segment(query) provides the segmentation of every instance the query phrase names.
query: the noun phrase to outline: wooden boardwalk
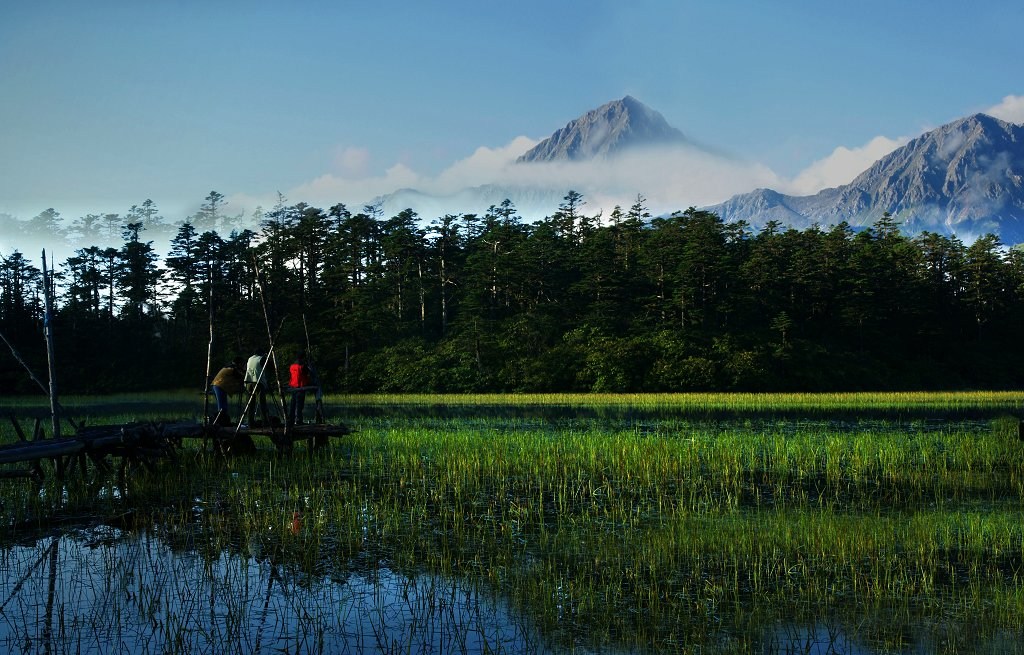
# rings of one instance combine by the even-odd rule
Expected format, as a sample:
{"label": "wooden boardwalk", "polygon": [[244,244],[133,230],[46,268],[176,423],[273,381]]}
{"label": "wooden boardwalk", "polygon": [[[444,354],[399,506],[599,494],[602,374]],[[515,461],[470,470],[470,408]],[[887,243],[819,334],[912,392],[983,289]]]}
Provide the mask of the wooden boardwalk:
{"label": "wooden boardwalk", "polygon": [[133,463],[152,469],[163,459],[174,456],[184,438],[203,439],[204,444],[220,455],[231,456],[257,452],[252,436],[266,436],[273,442],[279,455],[290,454],[296,442],[306,442],[310,451],[326,446],[331,438],[350,434],[351,430],[344,425],[304,424],[290,427],[244,428],[200,424],[192,421],[164,423],[139,423],[82,427],[72,436],[45,439],[40,422],[36,421],[31,440],[27,437],[21,425],[11,418],[19,440],[12,444],[0,445],[0,478],[34,478],[40,480],[45,477],[44,460],[53,462],[57,476],[63,478],[77,467],[84,471],[89,461],[98,469],[109,471],[114,469],[114,460],[119,458],[121,475]]}

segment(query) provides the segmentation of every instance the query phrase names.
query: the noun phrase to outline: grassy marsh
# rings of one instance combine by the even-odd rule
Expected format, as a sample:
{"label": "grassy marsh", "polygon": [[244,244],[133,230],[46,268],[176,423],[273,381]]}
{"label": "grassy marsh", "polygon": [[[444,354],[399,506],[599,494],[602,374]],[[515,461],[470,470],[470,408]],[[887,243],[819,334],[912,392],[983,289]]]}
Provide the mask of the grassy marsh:
{"label": "grassy marsh", "polygon": [[[5,614],[41,601],[14,585],[55,539],[75,541],[68,527],[87,515],[118,518],[117,538],[107,545],[109,580],[121,580],[124,552],[169,552],[145,568],[164,572],[198,560],[198,572],[160,578],[159,586],[138,572],[132,583],[160,587],[162,612],[151,613],[137,652],[157,652],[170,643],[198,653],[229,625],[250,644],[281,649],[305,634],[301,652],[335,652],[385,644],[393,651],[436,649],[423,626],[442,625],[452,650],[616,652],[805,652],[809,643],[830,639],[848,652],[1001,652],[1024,628],[1024,446],[1016,437],[1021,394],[756,395],[330,398],[327,407],[357,430],[314,457],[275,458],[271,451],[226,462],[200,452],[194,442],[154,474],[139,471],[125,490],[100,476],[36,489],[24,481],[0,480],[0,513],[6,526],[0,548],[11,565],[0,589]],[[166,417],[166,408],[150,397],[88,400],[88,407],[115,408],[109,422]],[[394,624],[374,619],[390,612],[384,605],[360,605],[340,591],[346,584],[373,594],[375,578],[392,586],[399,609]],[[369,623],[357,644],[339,615],[353,612]],[[708,409],[746,412],[733,420],[707,420]],[[136,624],[146,605],[131,601],[120,609]],[[0,626],[0,646],[21,638]],[[551,405],[581,412],[548,414]]]}

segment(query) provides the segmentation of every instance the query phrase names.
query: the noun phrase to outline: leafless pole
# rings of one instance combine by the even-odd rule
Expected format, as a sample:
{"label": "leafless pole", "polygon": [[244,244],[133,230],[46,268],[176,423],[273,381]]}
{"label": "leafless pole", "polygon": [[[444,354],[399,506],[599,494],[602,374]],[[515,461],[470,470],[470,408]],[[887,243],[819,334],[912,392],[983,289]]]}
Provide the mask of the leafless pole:
{"label": "leafless pole", "polygon": [[316,386],[315,397],[315,422],[321,425],[324,421],[322,395],[322,390],[315,360],[313,357],[309,332],[306,320],[305,308],[303,303],[303,310],[302,317],[306,343],[306,350],[307,362],[312,374],[312,383]]}
{"label": "leafless pole", "polygon": [[[269,365],[274,356],[276,344],[276,337],[272,336],[268,350],[268,354],[264,359],[256,383],[248,394],[247,400],[241,413],[234,432],[237,434],[256,396],[259,392],[259,388]],[[279,335],[284,323],[283,318],[276,330]]]}
{"label": "leafless pole", "polygon": [[212,353],[212,348],[214,339],[213,316],[213,296],[212,267],[208,267],[208,316],[209,332],[206,369],[203,386],[204,402],[203,421],[205,426],[209,424],[209,388]]}
{"label": "leafless pole", "polygon": [[[264,290],[257,261],[255,255],[253,255],[252,262],[257,288],[259,292],[269,343],[274,344],[274,337],[272,331],[268,313]],[[281,417],[287,417],[287,410],[284,393],[281,383],[281,378],[274,350],[270,350],[270,359],[274,369],[274,373],[278,389],[278,397],[280,401]],[[284,435],[287,440],[290,429],[288,425],[288,421],[284,420]]]}
{"label": "leafless pole", "polygon": [[57,574],[57,570],[60,536],[56,536],[52,541],[49,550],[49,562],[50,566],[48,583],[48,592],[46,608],[46,616],[43,628],[44,654],[49,655],[53,650],[53,623]]}
{"label": "leafless pole", "polygon": [[56,367],[53,329],[52,305],[50,287],[50,278],[47,268],[45,248],[42,252],[42,264],[44,299],[44,332],[46,341],[49,373],[49,394],[52,424],[52,438],[60,438],[60,415],[57,397]]}

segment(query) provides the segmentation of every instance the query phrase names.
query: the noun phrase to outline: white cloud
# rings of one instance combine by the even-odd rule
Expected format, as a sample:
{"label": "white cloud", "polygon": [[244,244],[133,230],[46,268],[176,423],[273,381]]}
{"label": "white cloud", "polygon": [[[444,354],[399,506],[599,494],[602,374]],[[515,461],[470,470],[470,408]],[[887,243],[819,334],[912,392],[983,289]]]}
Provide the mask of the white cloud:
{"label": "white cloud", "polygon": [[835,149],[830,155],[811,164],[786,185],[785,192],[795,195],[812,195],[824,189],[848,184],[858,175],[869,168],[876,161],[910,141],[907,137],[892,139],[883,136],[879,136],[872,139],[865,145],[851,149],[841,146]]}
{"label": "white cloud", "polygon": [[985,111],[985,113],[1005,121],[1020,124],[1024,124],[1024,96],[1007,95],[999,104],[992,107]]}
{"label": "white cloud", "polygon": [[563,191],[573,189],[583,193],[590,213],[602,210],[607,215],[616,204],[626,208],[635,201],[637,194],[644,195],[650,210],[656,214],[722,202],[735,194],[766,186],[776,186],[782,181],[771,170],[762,165],[724,158],[689,147],[633,151],[612,159],[598,159],[581,162],[562,162],[525,165],[518,173],[523,180]]}
{"label": "white cloud", "polygon": [[536,142],[520,136],[503,148],[480,147],[470,156],[455,163],[436,176],[422,175],[404,163],[396,163],[380,175],[371,176],[366,174],[371,155],[368,150],[361,148],[349,148],[339,151],[335,159],[335,170],[289,190],[285,194],[291,203],[301,201],[320,206],[328,206],[339,202],[362,203],[403,188],[412,188],[428,193],[444,195],[454,193],[465,187],[491,183],[507,177],[509,168],[517,157],[527,151]]}
{"label": "white cloud", "polygon": [[[325,208],[342,201],[354,210],[361,209],[362,204],[407,188],[435,197],[433,202],[411,207],[428,220],[445,213],[485,212],[488,204],[501,199],[486,200],[465,190],[488,185],[512,189],[537,189],[532,198],[511,198],[525,218],[537,218],[555,212],[559,200],[570,188],[584,194],[587,213],[609,213],[616,204],[626,209],[640,194],[646,198],[648,208],[656,214],[722,202],[737,194],[765,187],[796,195],[811,195],[823,189],[846,184],[886,154],[907,143],[909,139],[878,136],[858,148],[837,147],[829,156],[814,162],[792,179],[782,178],[765,165],[724,157],[693,148],[680,147],[634,151],[615,157],[576,162],[516,164],[516,159],[536,144],[536,140],[520,136],[500,148],[482,147],[433,176],[422,174],[403,163],[397,163],[378,176],[365,174],[372,154],[364,148],[347,148],[336,153],[334,170],[284,192],[287,202],[305,202]],[[259,204],[266,210],[277,202],[276,196],[263,198],[236,196],[229,199],[233,207],[251,210]],[[414,195],[395,202],[412,202]]]}
{"label": "white cloud", "polygon": [[499,148],[480,147],[470,156],[455,163],[440,173],[434,182],[431,192],[443,194],[455,193],[466,187],[514,180],[520,172],[514,161],[538,142],[523,136],[514,139],[506,146]]}
{"label": "white cloud", "polygon": [[327,173],[287,191],[284,195],[292,202],[306,202],[312,205],[326,207],[340,202],[347,203],[366,202],[377,196],[389,193],[402,188],[420,188],[426,179],[404,164],[398,163],[387,169],[382,175],[367,177],[354,177],[331,173]]}
{"label": "white cloud", "polygon": [[[766,166],[726,158],[691,148],[672,148],[637,151],[614,158],[572,162],[517,164],[516,159],[536,144],[535,140],[520,136],[500,148],[480,147],[469,156],[456,162],[435,176],[422,175],[404,164],[395,164],[382,175],[369,177],[352,175],[340,170],[326,174],[285,192],[289,202],[301,201],[324,207],[343,201],[354,209],[376,197],[390,194],[400,189],[413,189],[439,198],[432,208],[412,208],[429,220],[440,206],[445,213],[484,212],[488,203],[480,204],[479,197],[461,191],[490,184],[499,187],[539,189],[532,199],[545,206],[530,206],[530,199],[511,198],[526,218],[535,218],[555,212],[558,204],[549,198],[561,198],[570,188],[584,194],[588,214],[603,211],[606,216],[616,204],[627,208],[640,194],[648,199],[648,207],[654,214],[721,202],[736,194],[761,186],[779,186],[784,182]],[[343,152],[343,162],[360,163],[369,159],[369,153],[364,151]],[[254,207],[254,198],[231,198],[234,206]],[[277,201],[269,198],[260,203],[266,208]]]}

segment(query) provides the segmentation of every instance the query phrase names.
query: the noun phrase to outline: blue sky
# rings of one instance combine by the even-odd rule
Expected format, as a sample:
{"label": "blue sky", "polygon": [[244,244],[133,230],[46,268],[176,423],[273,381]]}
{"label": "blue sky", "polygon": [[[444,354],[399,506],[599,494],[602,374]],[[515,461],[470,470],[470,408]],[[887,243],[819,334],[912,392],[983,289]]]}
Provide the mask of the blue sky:
{"label": "blue sky", "polygon": [[482,182],[506,159],[588,110],[629,93],[658,111],[690,138],[746,161],[752,176],[717,171],[733,184],[688,190],[685,165],[670,180],[623,182],[651,198],[671,184],[681,206],[716,201],[753,183],[806,192],[848,181],[874,158],[928,129],[978,111],[993,111],[1008,120],[1024,121],[1024,86],[1018,64],[1024,60],[1024,2],[874,1],[847,3],[793,0],[700,2],[639,0],[399,2],[177,0],[164,2],[7,0],[0,7],[0,211],[26,219],[52,206],[70,220],[85,213],[122,212],[150,197],[172,222],[195,210],[211,189],[225,194],[236,212],[271,204],[279,191],[290,201],[358,206],[394,185],[445,188]]}

